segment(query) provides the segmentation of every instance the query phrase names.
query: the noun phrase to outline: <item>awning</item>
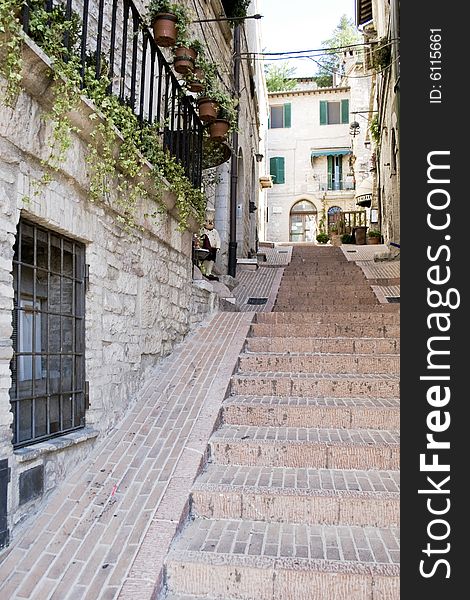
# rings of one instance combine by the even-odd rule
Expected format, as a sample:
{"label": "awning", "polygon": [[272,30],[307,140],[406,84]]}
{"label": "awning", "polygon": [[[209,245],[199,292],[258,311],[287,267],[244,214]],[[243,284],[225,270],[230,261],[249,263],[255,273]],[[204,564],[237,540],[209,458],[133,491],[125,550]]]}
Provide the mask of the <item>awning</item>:
{"label": "awning", "polygon": [[365,207],[370,207],[372,200],[373,184],[373,180],[371,176],[369,176],[358,184],[355,195],[356,203],[357,205]]}
{"label": "awning", "polygon": [[329,149],[314,151],[311,152],[311,158],[319,157],[324,156],[340,156],[347,155],[352,153],[352,149],[344,149],[337,148],[333,149]]}

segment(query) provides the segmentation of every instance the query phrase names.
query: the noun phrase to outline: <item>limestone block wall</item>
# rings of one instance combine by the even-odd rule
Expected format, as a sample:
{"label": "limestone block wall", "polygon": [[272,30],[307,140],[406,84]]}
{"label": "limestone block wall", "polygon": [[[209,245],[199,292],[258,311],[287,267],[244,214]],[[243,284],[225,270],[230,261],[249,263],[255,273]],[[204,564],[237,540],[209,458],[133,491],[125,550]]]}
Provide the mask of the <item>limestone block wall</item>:
{"label": "limestone block wall", "polygon": [[[121,226],[115,188],[104,201],[91,202],[87,194],[87,169],[85,161],[91,121],[86,117],[94,108],[84,100],[71,119],[80,126],[80,134],[74,134],[66,159],[47,185],[38,184],[44,170],[41,161],[48,153],[46,141],[50,128],[47,116],[51,82],[47,77],[47,57],[28,44],[25,50],[24,90],[14,110],[0,105],[0,459],[8,459],[11,480],[8,489],[8,522],[11,536],[25,517],[39,510],[45,495],[56,487],[78,462],[86,460],[97,436],[106,434],[129,409],[152,376],[153,369],[193,327],[218,308],[214,292],[194,286],[192,280],[191,241],[197,224],[192,221],[192,230],[181,234],[173,212],[174,200],[161,182],[162,197],[168,212],[153,218],[146,216],[155,212],[156,206],[154,199],[139,200],[135,212],[135,227]],[[11,377],[13,288],[12,265],[17,226],[21,217],[85,244],[85,260],[89,267],[89,280],[85,302],[85,378],[89,385],[89,407],[86,413],[86,427],[73,433],[15,450],[12,445],[10,398]],[[24,481],[32,482],[28,489],[33,493],[24,494]]]}

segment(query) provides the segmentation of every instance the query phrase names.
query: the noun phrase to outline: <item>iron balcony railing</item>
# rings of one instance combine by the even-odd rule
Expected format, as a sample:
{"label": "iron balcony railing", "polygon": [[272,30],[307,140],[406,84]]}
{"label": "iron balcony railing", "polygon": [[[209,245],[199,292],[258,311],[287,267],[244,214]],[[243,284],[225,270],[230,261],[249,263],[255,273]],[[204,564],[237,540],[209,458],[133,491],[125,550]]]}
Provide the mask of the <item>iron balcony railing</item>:
{"label": "iron balcony railing", "polygon": [[[49,13],[58,5],[64,6],[65,19],[70,20],[73,15],[79,15],[81,22],[79,49],[82,83],[86,69],[92,56],[97,79],[105,71],[111,82],[107,92],[116,96],[124,103],[131,107],[141,123],[157,124],[162,137],[163,147],[182,165],[189,180],[197,188],[201,186],[203,127],[193,105],[193,99],[184,92],[170,65],[157,45],[150,30],[132,0],[65,0],[61,1],[46,0],[43,5]],[[24,31],[28,34],[31,12],[35,5],[29,0],[22,7],[22,22]],[[70,51],[70,38],[66,35],[63,42]]]}
{"label": "iron balcony railing", "polygon": [[347,191],[354,190],[355,188],[354,180],[352,178],[344,179],[339,179],[327,178],[318,181],[319,191]]}

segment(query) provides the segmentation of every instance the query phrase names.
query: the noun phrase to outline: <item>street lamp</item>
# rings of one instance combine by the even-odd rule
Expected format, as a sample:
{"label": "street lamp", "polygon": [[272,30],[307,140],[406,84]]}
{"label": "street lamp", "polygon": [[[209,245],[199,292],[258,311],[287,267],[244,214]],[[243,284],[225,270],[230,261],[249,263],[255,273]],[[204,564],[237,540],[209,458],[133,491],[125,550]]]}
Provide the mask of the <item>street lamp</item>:
{"label": "street lamp", "polygon": [[357,121],[353,121],[350,125],[350,135],[353,137],[358,136],[360,132],[360,126],[358,122]]}

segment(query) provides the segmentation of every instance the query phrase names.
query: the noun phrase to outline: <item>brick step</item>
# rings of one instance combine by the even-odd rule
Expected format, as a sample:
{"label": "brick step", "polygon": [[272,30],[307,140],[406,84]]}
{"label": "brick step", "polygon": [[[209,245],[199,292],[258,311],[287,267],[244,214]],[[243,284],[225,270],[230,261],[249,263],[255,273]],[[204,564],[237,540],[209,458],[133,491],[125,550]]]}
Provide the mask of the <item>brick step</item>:
{"label": "brick step", "polygon": [[347,309],[338,312],[332,311],[313,315],[310,313],[292,315],[288,312],[284,313],[280,312],[274,313],[270,312],[256,313],[255,320],[256,323],[281,323],[304,324],[312,326],[322,323],[347,324],[350,325],[359,323],[370,324],[399,324],[399,314],[395,312],[387,311],[382,312],[379,307],[372,312],[367,310],[353,311]]}
{"label": "brick step", "polygon": [[259,427],[224,425],[212,434],[210,441],[211,458],[214,462],[222,464],[281,467],[307,467],[321,469],[355,469],[398,470],[400,453],[398,432],[388,431],[357,429],[332,429],[281,427]]}
{"label": "brick step", "polygon": [[275,306],[274,310],[287,312],[294,310],[298,312],[307,311],[309,310],[309,303],[312,303],[315,309],[318,306],[327,306],[346,307],[353,303],[359,303],[363,306],[376,305],[378,304],[378,300],[376,296],[368,298],[349,299],[338,297],[332,297],[326,294],[323,296],[318,296],[310,298],[300,298],[290,297],[290,300],[276,300]]}
{"label": "brick step", "polygon": [[315,427],[390,430],[399,429],[400,417],[400,402],[398,398],[379,399],[355,398],[322,398],[324,399],[293,397],[254,396],[230,396],[223,402],[222,413],[224,423],[234,425],[273,427]]}
{"label": "brick step", "polygon": [[230,387],[231,395],[285,396],[345,398],[357,397],[372,398],[394,398],[399,397],[399,379],[396,375],[356,374],[343,375],[310,373],[304,374],[280,374],[258,372],[237,374],[232,377]]}
{"label": "brick step", "polygon": [[277,296],[277,302],[294,299],[297,300],[300,298],[304,300],[320,298],[328,298],[337,297],[343,300],[348,299],[356,299],[373,298],[377,301],[376,297],[369,286],[359,291],[356,287],[349,289],[344,287],[336,289],[331,289],[326,286],[307,286],[303,287],[297,286],[289,290],[280,290]]}
{"label": "brick step", "polygon": [[307,373],[366,374],[372,373],[399,374],[400,362],[399,355],[393,354],[378,356],[373,355],[343,354],[328,355],[322,354],[313,354],[304,353],[294,356],[288,354],[258,353],[254,354],[242,353],[239,358],[238,369],[239,373],[250,372],[301,373]]}
{"label": "brick step", "polygon": [[[311,323],[349,323],[353,322],[358,323],[370,323],[372,318],[374,323],[399,323],[399,309],[388,310],[384,310],[381,305],[377,305],[370,310],[359,307],[355,311],[349,308],[339,311],[327,310],[323,313],[317,315],[307,312],[305,314],[297,313],[294,315],[291,313],[275,313],[265,312],[256,314],[255,319],[255,323],[300,323],[304,322]],[[391,306],[385,303],[384,307]]]}
{"label": "brick step", "polygon": [[[342,309],[337,307],[331,307],[324,305],[318,309],[318,311],[327,314],[333,312],[336,314],[341,314],[345,312],[354,313],[364,313],[368,312],[368,314],[381,313],[385,314],[386,313],[400,314],[400,303],[386,303],[367,306],[367,311],[359,303],[355,303]],[[308,315],[311,319],[311,311],[312,307],[310,305],[309,310],[305,312],[306,318]],[[256,313],[259,314],[274,314],[272,313]]]}
{"label": "brick step", "polygon": [[[297,324],[287,322],[255,323],[251,324],[249,336],[254,337],[279,337],[283,336],[288,337],[311,338],[311,337],[350,338],[372,337],[375,338],[398,338],[400,335],[400,326],[397,324],[387,324],[356,323],[352,324],[346,323],[322,322],[318,322],[309,324]],[[273,313],[257,313],[257,315],[263,314],[275,314]],[[313,318],[318,317],[317,313],[312,315]]]}
{"label": "brick step", "polygon": [[209,464],[208,468],[195,482],[192,492],[192,510],[195,516],[216,519],[243,519],[257,521],[341,525],[369,525],[379,527],[398,526],[400,521],[399,488],[399,471],[368,471],[352,470],[346,471],[323,469],[319,470],[306,468],[274,468]]}
{"label": "brick step", "polygon": [[287,337],[251,337],[247,339],[245,348],[246,352],[266,352],[281,353],[279,352],[299,353],[304,352],[334,354],[338,353],[369,354],[377,355],[388,354],[395,354],[400,352],[400,340],[396,338],[362,338],[358,339],[350,338],[309,338]]}
{"label": "brick step", "polygon": [[171,592],[215,597],[221,600],[368,600],[399,600],[399,534],[397,528],[352,527],[339,527],[328,525],[284,524],[231,520],[195,519],[186,528],[176,541],[166,561],[166,585]]}

